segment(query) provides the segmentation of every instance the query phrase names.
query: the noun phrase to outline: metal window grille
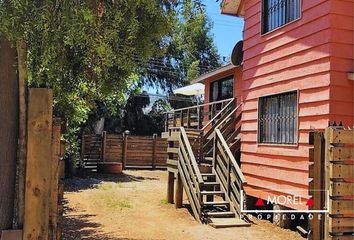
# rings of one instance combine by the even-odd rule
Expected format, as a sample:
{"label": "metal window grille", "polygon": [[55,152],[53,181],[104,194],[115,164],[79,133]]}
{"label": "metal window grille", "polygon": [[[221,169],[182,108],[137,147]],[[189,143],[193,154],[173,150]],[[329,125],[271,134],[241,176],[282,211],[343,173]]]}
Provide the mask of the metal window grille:
{"label": "metal window grille", "polygon": [[262,33],[265,33],[288,23],[299,18],[301,13],[301,0],[263,0],[263,22]]}
{"label": "metal window grille", "polygon": [[259,121],[258,126],[259,130],[258,141],[261,143],[288,144],[295,144],[297,141],[297,92],[291,92],[287,93],[270,96],[259,98]]}

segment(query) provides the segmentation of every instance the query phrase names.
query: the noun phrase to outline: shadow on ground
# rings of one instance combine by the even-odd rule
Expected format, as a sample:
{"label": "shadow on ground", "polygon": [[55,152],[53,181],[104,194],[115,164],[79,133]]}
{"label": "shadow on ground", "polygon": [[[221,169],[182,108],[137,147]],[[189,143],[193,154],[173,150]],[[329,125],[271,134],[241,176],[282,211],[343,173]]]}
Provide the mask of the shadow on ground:
{"label": "shadow on ground", "polygon": [[[101,231],[101,224],[93,222],[89,219],[96,215],[89,214],[81,214],[79,215],[64,215],[62,223],[62,230],[63,228],[62,237],[63,240],[79,240],[83,239],[88,240],[139,240],[137,239],[113,237],[108,234]],[[66,206],[65,211],[71,211],[73,210],[67,207]]]}
{"label": "shadow on ground", "polygon": [[67,178],[64,180],[65,184],[65,191],[68,192],[76,192],[82,190],[91,189],[104,182],[110,182],[114,183],[125,182],[141,182],[145,180],[159,180],[158,178],[150,177],[146,177],[136,176],[128,174],[123,173],[119,174],[106,174],[90,173],[77,177]]}

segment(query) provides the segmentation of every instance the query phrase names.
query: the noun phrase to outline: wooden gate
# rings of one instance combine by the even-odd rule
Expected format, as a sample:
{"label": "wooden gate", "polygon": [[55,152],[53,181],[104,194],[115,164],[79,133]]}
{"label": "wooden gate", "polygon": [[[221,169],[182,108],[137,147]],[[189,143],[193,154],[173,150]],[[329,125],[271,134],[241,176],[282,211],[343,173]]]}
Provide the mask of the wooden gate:
{"label": "wooden gate", "polygon": [[[314,240],[321,239],[343,240],[348,239],[352,239],[354,232],[354,174],[354,129],[345,129],[341,127],[328,127],[324,133],[318,132],[310,134],[310,144],[315,145],[310,151],[310,162],[309,177],[313,180],[310,182],[309,195],[313,197],[314,204],[313,209],[327,209],[329,213],[320,220],[316,213],[310,225],[311,230],[310,239]],[[320,190],[328,190],[326,191],[318,191]]]}

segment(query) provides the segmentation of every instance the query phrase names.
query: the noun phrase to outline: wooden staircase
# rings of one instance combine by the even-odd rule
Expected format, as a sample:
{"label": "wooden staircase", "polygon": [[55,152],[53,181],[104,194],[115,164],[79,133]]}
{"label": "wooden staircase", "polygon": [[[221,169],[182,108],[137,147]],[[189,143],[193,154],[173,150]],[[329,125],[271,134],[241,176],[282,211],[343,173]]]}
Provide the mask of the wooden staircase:
{"label": "wooden staircase", "polygon": [[[250,226],[250,223],[241,218],[241,191],[246,181],[236,160],[234,154],[240,147],[240,116],[236,114],[240,107],[235,105],[235,99],[224,105],[224,108],[220,111],[206,124],[199,129],[186,129],[182,126],[176,127],[169,127],[169,131],[163,135],[168,138],[170,150],[168,160],[167,159],[169,175],[172,173],[177,175],[177,180],[183,187],[187,194],[192,211],[195,219],[203,223],[206,223],[216,228],[237,227]],[[181,199],[182,190],[176,193],[176,199]],[[169,185],[169,191],[171,191],[171,186]],[[173,153],[177,153],[176,158]],[[174,170],[174,166],[178,166]]]}
{"label": "wooden staircase", "polygon": [[82,157],[81,161],[84,165],[84,169],[88,171],[95,172],[97,171],[97,163],[101,161],[100,157],[101,155],[101,135],[85,135],[81,140],[85,143],[81,146],[83,146],[81,150],[81,157]]}
{"label": "wooden staircase", "polygon": [[202,174],[202,176],[205,180],[201,188],[202,190],[201,195],[206,197],[202,199],[202,221],[216,228],[236,227],[247,226],[251,224],[240,219],[236,212],[231,209],[232,203],[225,196],[226,192],[223,191],[220,184],[217,180],[216,174],[212,173],[208,173],[206,174]]}

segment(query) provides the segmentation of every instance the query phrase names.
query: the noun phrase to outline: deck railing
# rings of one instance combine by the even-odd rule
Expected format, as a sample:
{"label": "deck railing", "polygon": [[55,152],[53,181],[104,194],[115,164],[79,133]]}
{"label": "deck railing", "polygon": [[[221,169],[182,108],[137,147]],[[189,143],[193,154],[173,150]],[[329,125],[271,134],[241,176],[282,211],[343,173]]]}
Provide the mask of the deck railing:
{"label": "deck railing", "polygon": [[246,184],[246,180],[243,174],[222,134],[219,129],[215,129],[214,141],[213,160],[213,168],[215,172],[216,176],[220,183],[223,189],[226,194],[225,196],[232,204],[232,209],[236,214],[241,215],[241,208],[240,210],[241,203],[241,190],[243,189],[243,185]]}
{"label": "deck railing", "polygon": [[[204,132],[203,148],[206,149],[212,149],[213,139],[212,134],[214,134],[214,129],[219,128],[223,134],[224,138],[227,134],[235,129],[236,120],[238,120],[236,116],[236,113],[240,108],[242,104],[239,104],[239,105],[235,107],[236,102],[236,98],[234,101],[232,101],[227,105],[224,108],[220,113],[220,115],[218,119],[213,122]],[[209,123],[213,121],[213,120],[209,122]]]}
{"label": "deck railing", "polygon": [[165,113],[165,131],[167,132],[169,127],[184,127],[187,129],[205,129],[206,125],[210,125],[212,123],[220,117],[220,112],[229,104],[235,100],[234,98],[230,98],[225,100],[217,101],[189,107],[172,110]]}
{"label": "deck railing", "polygon": [[198,164],[196,160],[190,143],[186,132],[184,128],[181,127],[177,129],[180,131],[180,136],[178,154],[179,158],[178,159],[178,171],[182,180],[183,186],[187,195],[195,218],[200,222],[201,216],[201,204],[202,200],[200,188],[200,185],[204,183],[202,176],[200,172]]}

